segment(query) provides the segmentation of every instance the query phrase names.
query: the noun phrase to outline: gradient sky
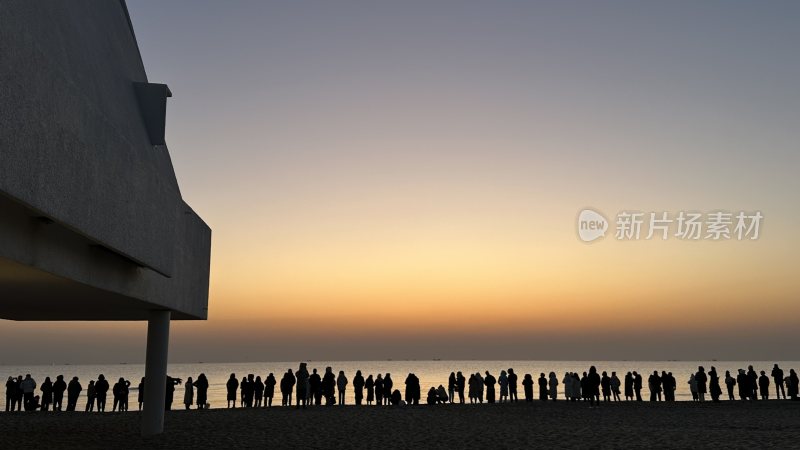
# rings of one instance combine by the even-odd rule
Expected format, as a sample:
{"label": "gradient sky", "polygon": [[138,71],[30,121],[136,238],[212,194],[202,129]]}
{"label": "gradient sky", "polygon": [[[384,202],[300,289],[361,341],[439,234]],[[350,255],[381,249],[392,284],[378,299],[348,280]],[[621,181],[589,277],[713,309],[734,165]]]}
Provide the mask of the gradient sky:
{"label": "gradient sky", "polygon": [[[128,0],[128,5],[150,81],[168,83],[174,95],[168,106],[167,140],[184,197],[214,230],[209,321],[172,325],[172,362],[412,358],[527,359],[796,359],[800,282],[797,277],[800,116],[800,3],[789,1],[550,1],[188,1]],[[765,217],[759,240],[718,242],[645,241],[581,243],[574,232],[577,212],[588,205],[613,217],[620,210],[667,211],[760,210]],[[2,321],[0,338],[27,345],[0,346],[0,357],[11,362],[135,362],[144,360],[145,323],[18,323]]]}

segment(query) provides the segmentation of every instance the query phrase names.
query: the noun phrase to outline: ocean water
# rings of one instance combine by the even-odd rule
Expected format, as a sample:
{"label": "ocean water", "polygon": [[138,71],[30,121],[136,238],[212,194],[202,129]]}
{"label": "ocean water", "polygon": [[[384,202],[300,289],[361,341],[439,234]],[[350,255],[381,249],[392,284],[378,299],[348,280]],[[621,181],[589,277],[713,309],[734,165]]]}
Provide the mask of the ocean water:
{"label": "ocean water", "polygon": [[[501,370],[512,368],[518,374],[520,383],[527,372],[535,379],[543,372],[547,376],[552,370],[556,373],[560,383],[565,372],[582,372],[595,365],[600,373],[616,371],[619,378],[624,382],[624,375],[629,371],[638,371],[644,378],[643,398],[648,399],[647,378],[654,370],[672,372],[677,381],[676,400],[683,401],[692,400],[688,382],[689,376],[702,364],[708,371],[713,365],[721,378],[724,399],[728,398],[724,384],[724,372],[729,369],[734,376],[739,368],[745,369],[752,364],[757,372],[764,370],[769,375],[774,364],[778,363],[788,377],[789,369],[800,370],[800,361],[570,361],[410,361],[307,361],[309,372],[316,367],[321,375],[329,365],[336,375],[342,369],[351,383],[346,393],[346,404],[354,404],[352,381],[356,371],[361,369],[363,376],[391,373],[395,388],[404,393],[404,381],[409,372],[414,372],[420,381],[423,400],[430,387],[436,387],[440,384],[447,388],[449,373],[460,371],[468,378],[470,373],[483,373],[487,370],[497,378]],[[82,409],[86,403],[85,390],[89,380],[97,379],[98,374],[104,374],[112,385],[121,377],[131,381],[130,410],[136,410],[137,387],[144,374],[144,364],[107,364],[103,365],[61,365],[23,366],[0,365],[0,375],[4,380],[11,376],[30,374],[40,385],[48,375],[53,381],[57,375],[64,375],[67,382],[77,375],[84,388],[77,408]],[[226,383],[231,373],[235,373],[239,380],[251,373],[264,379],[271,372],[278,382],[288,369],[297,370],[299,362],[290,362],[169,364],[168,372],[170,376],[184,379],[204,373],[209,381],[208,400],[212,408],[224,408],[226,404]],[[174,409],[183,409],[183,385],[176,387]],[[279,385],[272,405],[280,405]],[[518,385],[519,398],[523,397],[522,385]],[[563,386],[559,385],[559,398],[563,398]],[[770,396],[774,398],[774,390],[771,385]]]}

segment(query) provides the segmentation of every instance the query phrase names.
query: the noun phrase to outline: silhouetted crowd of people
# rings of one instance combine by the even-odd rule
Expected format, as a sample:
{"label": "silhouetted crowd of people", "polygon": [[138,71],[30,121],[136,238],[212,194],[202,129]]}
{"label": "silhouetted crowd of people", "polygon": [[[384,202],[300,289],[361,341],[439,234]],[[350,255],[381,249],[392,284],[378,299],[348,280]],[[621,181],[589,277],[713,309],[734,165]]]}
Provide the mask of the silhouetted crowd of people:
{"label": "silhouetted crowd of people", "polygon": [[[321,376],[315,367],[310,373],[305,362],[296,371],[288,369],[279,380],[270,372],[264,379],[251,373],[239,380],[233,372],[226,383],[228,408],[248,408],[271,407],[278,387],[282,406],[306,407],[310,405],[345,405],[347,389],[352,388],[356,405],[417,405],[422,401],[420,379],[410,372],[404,381],[404,395],[395,385],[390,373],[364,376],[359,369],[350,381],[341,369],[336,376],[330,366]],[[469,379],[460,371],[450,373],[446,388],[441,384],[428,390],[424,403],[431,405],[449,403],[466,403],[465,394],[471,404],[518,402],[518,384],[522,385],[524,400],[556,401],[561,384],[565,401],[587,401],[593,407],[602,401],[621,401],[623,393],[626,401],[643,401],[644,378],[638,371],[627,372],[621,381],[616,372],[600,372],[593,366],[581,374],[568,372],[560,379],[554,372],[541,373],[535,381],[531,374],[524,374],[521,383],[513,368],[501,370],[497,378],[489,372],[469,374]],[[734,376],[727,370],[723,379],[712,365],[708,371],[701,365],[687,380],[693,401],[704,402],[707,394],[712,402],[720,401],[726,388],[729,400],[769,400],[771,385],[775,392],[775,399],[800,398],[798,376],[793,368],[786,374],[776,363],[768,376],[765,370],[758,372],[750,365],[747,370],[740,368]],[[61,374],[53,382],[48,376],[39,387],[29,373],[24,377],[8,377],[6,385],[6,411],[75,411],[80,396],[84,389],[77,376],[67,383]],[[85,411],[105,412],[109,389],[113,400],[111,411],[127,411],[132,382],[121,377],[112,387],[102,374],[87,384]],[[183,406],[188,410],[194,405],[199,409],[208,409],[208,380],[202,372],[195,381],[191,376],[184,383],[182,379],[166,376],[165,410],[171,410],[176,386],[183,384],[184,390]],[[654,372],[646,379],[650,402],[674,401],[678,382],[670,371]],[[138,410],[144,405],[145,381],[143,377],[138,386]]]}

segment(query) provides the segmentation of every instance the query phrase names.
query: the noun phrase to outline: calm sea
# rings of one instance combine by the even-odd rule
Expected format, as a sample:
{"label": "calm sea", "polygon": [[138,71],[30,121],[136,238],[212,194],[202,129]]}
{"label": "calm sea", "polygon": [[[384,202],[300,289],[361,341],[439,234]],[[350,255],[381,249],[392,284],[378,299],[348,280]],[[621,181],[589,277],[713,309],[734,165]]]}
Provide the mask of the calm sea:
{"label": "calm sea", "polygon": [[[595,362],[577,361],[308,361],[309,372],[315,367],[322,374],[327,366],[332,367],[336,375],[342,369],[351,382],[356,370],[361,370],[364,376],[391,373],[395,388],[404,392],[404,380],[409,372],[415,373],[420,379],[423,397],[431,386],[436,387],[441,384],[447,387],[447,381],[450,373],[460,371],[468,378],[470,373],[490,371],[496,378],[502,370],[513,368],[519,376],[520,382],[526,373],[532,374],[535,380],[542,371],[547,375],[551,371],[555,371],[561,383],[564,372],[584,372],[593,364],[601,371],[616,371],[621,381],[628,371],[636,370],[644,376],[643,398],[647,399],[647,376],[655,370],[672,372],[677,380],[676,400],[692,400],[688,384],[689,375],[701,364],[708,370],[713,365],[723,380],[726,369],[735,375],[737,370],[752,364],[757,371],[765,370],[768,376],[774,364],[778,363],[788,377],[789,368],[800,369],[800,361],[600,361]],[[103,373],[112,385],[121,377],[131,381],[130,410],[136,409],[137,386],[144,373],[144,364],[78,365],[20,366],[0,365],[0,375],[4,378],[30,373],[39,385],[48,375],[53,381],[57,375],[64,375],[67,382],[74,376],[78,376],[84,388],[78,405],[81,409],[85,403],[85,390],[88,382]],[[265,362],[261,363],[215,363],[169,364],[169,376],[185,379],[205,372],[210,384],[208,396],[212,408],[226,407],[225,384],[231,373],[236,373],[238,380],[251,373],[264,379],[271,371],[278,381],[288,369],[297,370],[299,362]],[[183,387],[177,386],[173,408],[182,408]],[[353,392],[351,388],[346,393],[348,405],[353,403]],[[276,386],[276,397],[272,403],[280,404],[279,390]],[[563,399],[563,386],[559,386],[559,397]],[[521,385],[518,390],[521,399],[523,394]]]}

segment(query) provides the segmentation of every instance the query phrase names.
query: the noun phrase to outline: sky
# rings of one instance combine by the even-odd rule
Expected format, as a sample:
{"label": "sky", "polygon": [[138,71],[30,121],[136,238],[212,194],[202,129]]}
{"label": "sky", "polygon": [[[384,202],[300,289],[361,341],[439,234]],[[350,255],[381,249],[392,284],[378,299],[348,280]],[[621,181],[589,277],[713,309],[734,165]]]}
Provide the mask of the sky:
{"label": "sky", "polygon": [[[800,3],[788,1],[349,1],[127,1],[149,80],[170,85],[166,137],[183,196],[214,230],[208,321],[172,323],[171,362],[325,359],[796,359],[800,285],[796,272],[800,143]],[[141,362],[144,358],[145,323],[19,323],[2,321],[0,339],[29,342],[28,346],[0,348],[0,356],[22,363]],[[575,217],[588,206],[613,221],[619,211],[761,212],[764,216],[758,240],[617,240],[612,233],[590,244],[579,240]]]}

